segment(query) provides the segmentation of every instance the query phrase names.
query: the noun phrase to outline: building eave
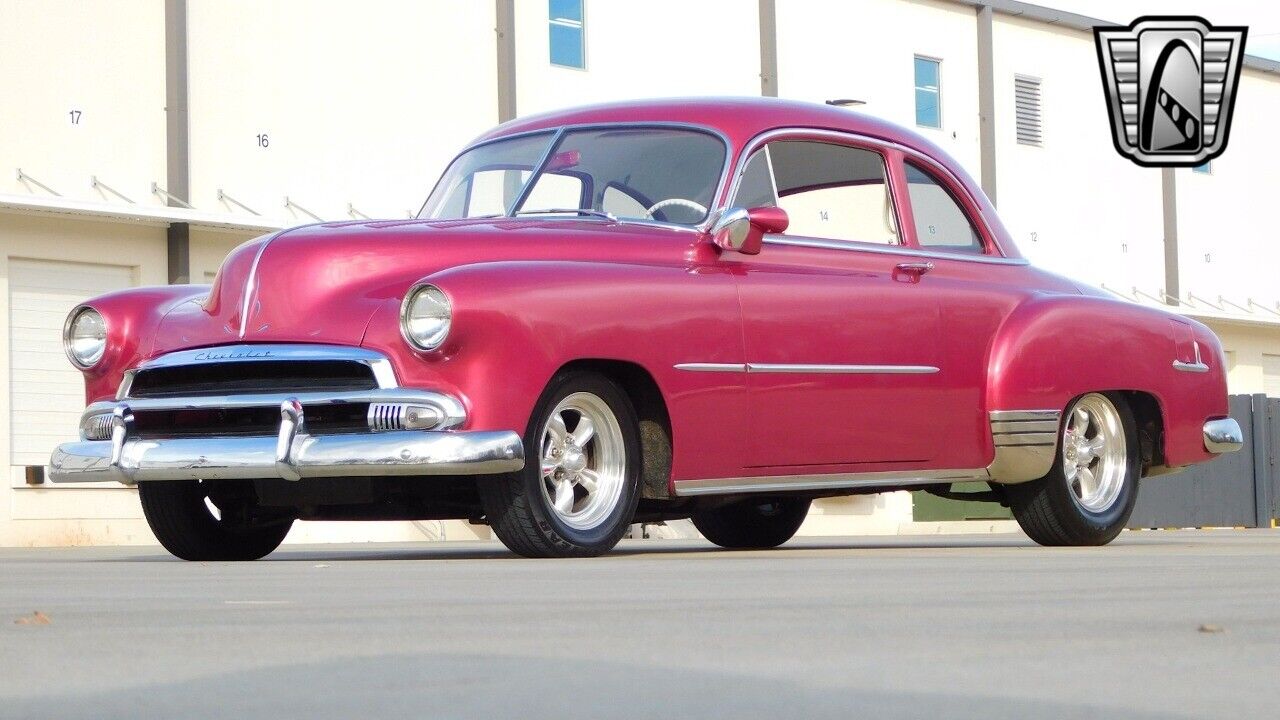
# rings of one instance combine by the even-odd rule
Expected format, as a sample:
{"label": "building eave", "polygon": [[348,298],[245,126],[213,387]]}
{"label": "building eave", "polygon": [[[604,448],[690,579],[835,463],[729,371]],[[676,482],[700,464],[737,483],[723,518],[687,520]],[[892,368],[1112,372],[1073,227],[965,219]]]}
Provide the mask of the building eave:
{"label": "building eave", "polygon": [[176,223],[185,223],[194,227],[245,232],[269,232],[293,224],[272,218],[205,212],[177,207],[129,205],[71,200],[67,198],[0,194],[0,213],[28,215],[72,217],[164,227]]}

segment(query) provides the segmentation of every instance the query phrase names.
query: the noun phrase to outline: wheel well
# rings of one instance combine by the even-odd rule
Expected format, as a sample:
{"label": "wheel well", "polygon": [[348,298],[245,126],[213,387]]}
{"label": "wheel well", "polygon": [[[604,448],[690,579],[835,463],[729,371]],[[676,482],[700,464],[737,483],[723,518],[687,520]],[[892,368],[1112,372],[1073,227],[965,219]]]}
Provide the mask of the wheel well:
{"label": "wheel well", "polygon": [[1164,421],[1158,400],[1152,394],[1140,391],[1122,391],[1121,395],[1126,399],[1134,416],[1139,438],[1141,462],[1144,470],[1165,464],[1164,453]]}
{"label": "wheel well", "polygon": [[598,373],[611,379],[621,387],[631,401],[639,420],[642,460],[641,497],[651,499],[667,498],[672,460],[672,438],[670,418],[663,395],[652,375],[640,365],[628,361],[593,359],[581,359],[566,364],[557,372],[574,371],[588,371]]}

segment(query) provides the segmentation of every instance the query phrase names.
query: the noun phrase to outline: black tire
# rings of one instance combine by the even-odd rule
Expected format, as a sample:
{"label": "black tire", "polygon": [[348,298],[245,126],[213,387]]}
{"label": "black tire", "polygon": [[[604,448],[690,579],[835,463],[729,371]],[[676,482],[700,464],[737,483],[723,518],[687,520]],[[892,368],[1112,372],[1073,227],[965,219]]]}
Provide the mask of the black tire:
{"label": "black tire", "polygon": [[139,495],[146,520],[162,546],[177,558],[190,561],[243,561],[260,559],[275,550],[282,542],[292,526],[293,519],[282,518],[260,525],[217,519],[205,503],[211,486],[199,481],[152,481],[138,483]]}
{"label": "black tire", "polygon": [[1109,543],[1124,529],[1136,503],[1141,469],[1136,423],[1131,409],[1123,396],[1116,393],[1098,393],[1112,403],[1119,416],[1125,439],[1126,467],[1119,493],[1106,509],[1094,511],[1081,505],[1064,471],[1064,436],[1066,425],[1078,403],[1089,395],[1073,400],[1063,417],[1059,427],[1055,460],[1049,474],[1039,480],[1005,486],[1011,509],[1021,528],[1036,543],[1046,546],[1100,546]]}
{"label": "black tire", "polygon": [[731,549],[760,549],[777,547],[791,539],[798,530],[808,513],[812,501],[808,498],[784,498],[750,499],[696,512],[692,515],[692,522],[706,539],[719,546]]}
{"label": "black tire", "polygon": [[[494,533],[512,551],[525,557],[589,557],[604,554],[614,547],[629,529],[639,498],[640,469],[642,464],[638,419],[629,398],[615,382],[597,373],[570,371],[554,377],[537,402],[524,436],[526,466],[520,472],[478,480],[477,484],[485,514]],[[625,457],[625,469],[620,494],[611,512],[592,527],[578,528],[568,525],[555,511],[544,492],[541,465],[543,429],[554,409],[566,398],[576,393],[589,393],[604,401],[619,425]]]}

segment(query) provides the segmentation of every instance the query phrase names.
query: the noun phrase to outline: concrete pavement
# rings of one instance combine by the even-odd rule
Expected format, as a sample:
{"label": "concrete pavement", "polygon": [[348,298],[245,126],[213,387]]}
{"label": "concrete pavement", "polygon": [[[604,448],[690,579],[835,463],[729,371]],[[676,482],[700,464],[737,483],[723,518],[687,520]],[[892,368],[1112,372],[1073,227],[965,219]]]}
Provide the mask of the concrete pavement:
{"label": "concrete pavement", "polygon": [[[0,718],[394,718],[663,718],[918,718],[1231,717],[1271,715],[1280,704],[1280,533],[1273,531],[1128,532],[1109,548],[1043,549],[1019,535],[995,536],[801,539],[773,552],[722,552],[695,541],[627,541],[612,556],[586,561],[529,561],[487,543],[289,547],[257,563],[182,563],[155,549],[0,549]],[[49,624],[14,622],[41,611]]]}

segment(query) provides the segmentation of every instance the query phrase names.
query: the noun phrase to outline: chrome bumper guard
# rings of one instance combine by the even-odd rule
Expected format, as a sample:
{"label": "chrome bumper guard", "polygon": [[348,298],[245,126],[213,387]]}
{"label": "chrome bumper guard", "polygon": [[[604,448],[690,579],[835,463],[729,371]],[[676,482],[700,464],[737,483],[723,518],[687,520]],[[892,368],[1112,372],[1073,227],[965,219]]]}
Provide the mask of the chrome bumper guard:
{"label": "chrome bumper guard", "polygon": [[1232,418],[1224,418],[1205,422],[1203,429],[1204,446],[1208,452],[1218,454],[1239,451],[1243,446],[1244,441],[1242,431],[1237,421]]}
{"label": "chrome bumper guard", "polygon": [[[471,475],[494,474],[518,471],[525,465],[520,434],[510,431],[393,430],[319,435],[307,434],[303,407],[305,401],[338,402],[333,394],[324,398],[300,397],[239,396],[233,404],[240,407],[263,405],[268,398],[280,403],[281,421],[277,436],[246,436],[174,438],[135,438],[133,412],[144,409],[188,409],[214,406],[215,401],[200,399],[137,399],[126,402],[96,403],[85,411],[82,428],[100,428],[105,424],[101,417],[109,414],[110,439],[90,440],[62,444],[52,454],[50,479],[54,482],[118,482],[129,484],[143,481],[283,478],[289,480],[317,477]],[[416,393],[401,389],[394,400],[416,404],[453,399],[433,393]],[[372,391],[378,397],[342,397],[345,401],[388,402],[383,391]],[[451,407],[441,407],[443,417],[453,416]],[[218,398],[218,406],[226,407],[228,398]]]}

